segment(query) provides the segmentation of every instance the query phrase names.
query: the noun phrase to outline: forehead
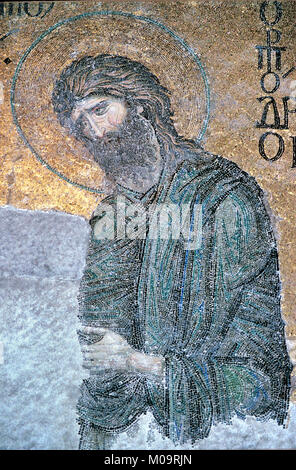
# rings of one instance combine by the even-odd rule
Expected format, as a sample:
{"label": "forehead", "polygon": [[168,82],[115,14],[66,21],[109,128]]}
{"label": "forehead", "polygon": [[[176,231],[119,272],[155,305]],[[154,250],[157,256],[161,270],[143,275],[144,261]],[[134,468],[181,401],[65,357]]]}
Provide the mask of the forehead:
{"label": "forehead", "polygon": [[108,96],[104,96],[100,95],[102,96],[93,96],[87,97],[77,102],[71,114],[71,117],[75,120],[77,120],[81,114],[85,112],[90,110],[101,103],[102,105],[104,101],[109,103],[107,104],[116,103],[122,103],[122,101],[118,99]]}

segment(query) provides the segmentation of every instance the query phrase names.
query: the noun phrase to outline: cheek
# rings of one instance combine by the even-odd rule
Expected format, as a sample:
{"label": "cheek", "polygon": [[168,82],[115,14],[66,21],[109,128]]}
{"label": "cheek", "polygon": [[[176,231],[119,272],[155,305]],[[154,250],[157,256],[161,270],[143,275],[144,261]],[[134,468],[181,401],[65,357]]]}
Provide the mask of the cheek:
{"label": "cheek", "polygon": [[107,131],[114,130],[116,129],[118,125],[116,120],[116,116],[113,115],[109,112],[102,116],[92,116],[92,117],[88,124],[89,128],[95,133],[99,131],[99,132],[103,130]]}
{"label": "cheek", "polygon": [[117,126],[121,125],[126,115],[126,111],[123,105],[119,104],[121,105],[116,104],[116,105],[110,107],[107,114],[107,119],[109,124],[113,126]]}

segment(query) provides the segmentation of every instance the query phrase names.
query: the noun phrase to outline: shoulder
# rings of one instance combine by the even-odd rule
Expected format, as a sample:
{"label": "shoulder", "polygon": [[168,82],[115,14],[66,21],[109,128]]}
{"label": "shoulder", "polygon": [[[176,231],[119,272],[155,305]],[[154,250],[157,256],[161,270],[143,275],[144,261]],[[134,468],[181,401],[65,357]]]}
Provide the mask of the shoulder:
{"label": "shoulder", "polygon": [[183,174],[182,182],[184,188],[192,188],[192,194],[195,192],[200,194],[204,213],[209,215],[214,214],[216,218],[223,219],[224,222],[232,224],[234,219],[243,223],[248,226],[256,226],[265,231],[271,232],[271,222],[266,207],[264,192],[260,187],[255,178],[243,170],[235,163],[221,156],[199,149],[195,152],[187,152],[186,157],[179,167],[177,171]]}
{"label": "shoulder", "polygon": [[254,178],[242,169],[235,163],[221,156],[210,153],[203,150],[198,150],[195,152],[187,152],[183,161],[181,162],[176,170],[175,177],[180,181],[180,192],[185,187],[187,191],[190,187],[193,195],[194,190],[199,193],[202,200],[206,201],[208,206],[211,210],[215,210],[227,198],[234,198],[240,195],[245,204],[258,205],[264,205],[264,193]]}
{"label": "shoulder", "polygon": [[[241,170],[236,164],[231,165],[237,175],[237,181],[231,185],[231,187],[217,205],[215,209],[215,217],[216,223],[222,230],[226,230],[229,235],[236,235],[239,233],[244,234],[244,239],[251,241],[257,246],[260,238],[260,244],[265,243],[268,249],[276,246],[271,220],[267,210],[263,191],[254,178]],[[227,161],[226,166],[226,175],[229,167]]]}
{"label": "shoulder", "polygon": [[248,189],[258,195],[263,195],[263,192],[254,177],[249,174],[232,161],[219,155],[208,152],[204,150],[200,150],[196,152],[187,152],[184,160],[180,165],[179,169],[185,169],[190,176],[202,177],[206,177],[218,185],[224,182],[230,183],[232,181],[233,183],[237,182],[246,190]]}

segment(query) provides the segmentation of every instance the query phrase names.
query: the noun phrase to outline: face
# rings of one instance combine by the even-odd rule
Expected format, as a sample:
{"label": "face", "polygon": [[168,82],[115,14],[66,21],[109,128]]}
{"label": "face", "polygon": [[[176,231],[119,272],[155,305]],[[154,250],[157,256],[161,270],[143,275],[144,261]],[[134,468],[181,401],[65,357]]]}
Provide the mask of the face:
{"label": "face", "polygon": [[116,132],[124,120],[127,114],[127,109],[125,104],[120,100],[114,98],[103,96],[93,96],[84,99],[77,103],[71,115],[72,119],[79,128],[80,133],[84,135],[86,138],[93,139],[103,138],[106,134]]}
{"label": "face", "polygon": [[141,115],[143,108],[139,106],[133,108],[129,107],[121,100],[106,96],[94,96],[78,101],[71,115],[76,138],[82,140],[96,161],[104,171],[107,177],[111,180],[126,185],[130,188],[142,192],[148,189],[157,182],[163,163],[160,155],[159,146],[154,129],[149,121]]}

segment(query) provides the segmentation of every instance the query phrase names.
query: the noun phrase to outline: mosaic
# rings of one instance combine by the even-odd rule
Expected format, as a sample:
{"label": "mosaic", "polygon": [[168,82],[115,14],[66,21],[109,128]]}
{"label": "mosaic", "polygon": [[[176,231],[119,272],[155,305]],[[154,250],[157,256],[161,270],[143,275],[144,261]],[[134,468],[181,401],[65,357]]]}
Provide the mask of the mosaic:
{"label": "mosaic", "polygon": [[[293,2],[229,1],[171,1],[163,2],[1,2],[0,19],[2,25],[0,81],[2,151],[1,194],[3,236],[12,246],[3,251],[4,319],[8,327],[15,315],[19,334],[45,331],[43,316],[48,300],[38,294],[50,290],[50,308],[55,319],[48,327],[39,382],[22,392],[21,399],[43,392],[48,372],[61,365],[67,372],[69,390],[79,386],[77,397],[68,400],[62,379],[56,379],[64,403],[58,407],[73,438],[61,437],[53,420],[52,435],[37,423],[25,443],[17,440],[11,427],[0,448],[76,448],[82,450],[107,450],[121,447],[120,435],[131,437],[127,448],[137,448],[136,433],[143,436],[142,448],[151,449],[152,435],[159,435],[155,448],[200,448],[222,425],[224,440],[237,423],[251,423],[255,432],[256,426],[273,423],[270,447],[278,448],[277,428],[289,433],[294,425],[296,328],[295,315],[296,252],[293,240],[295,212],[296,127],[295,122],[296,77],[294,27],[296,13]],[[18,343],[10,350],[3,335],[0,339],[3,366],[20,381],[19,368],[12,351],[20,352],[22,344]],[[38,286],[25,303],[14,309],[10,296],[16,282],[20,300],[27,287],[18,287],[21,282]],[[144,436],[141,418],[150,415],[148,438]],[[19,263],[14,267],[14,246],[21,245]],[[40,346],[33,338],[29,347],[34,357]],[[22,235],[27,225],[36,228],[34,236]],[[77,428],[67,419],[69,408],[76,421]],[[71,349],[81,372],[71,364]],[[52,355],[57,343],[61,359]],[[27,373],[35,368],[28,358]],[[249,447],[261,446],[250,439]],[[63,307],[54,306],[60,297]],[[17,412],[10,404],[10,416]]]}

